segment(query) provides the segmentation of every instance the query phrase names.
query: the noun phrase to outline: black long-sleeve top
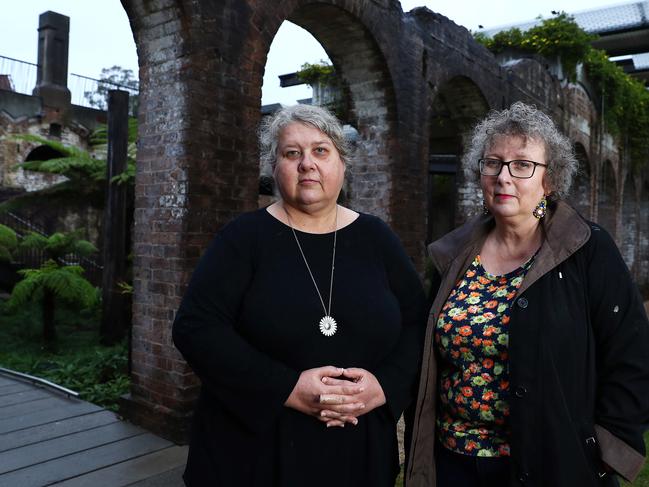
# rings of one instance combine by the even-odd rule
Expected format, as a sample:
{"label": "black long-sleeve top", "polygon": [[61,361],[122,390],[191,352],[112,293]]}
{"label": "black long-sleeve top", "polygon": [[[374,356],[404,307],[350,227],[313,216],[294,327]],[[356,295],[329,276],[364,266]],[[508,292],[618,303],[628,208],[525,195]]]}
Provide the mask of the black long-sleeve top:
{"label": "black long-sleeve top", "polygon": [[[326,338],[317,326],[325,313],[290,229],[263,209],[237,217],[217,234],[195,270],[173,326],[174,342],[203,384],[195,415],[185,480],[189,486],[326,486],[371,487],[393,486],[398,467],[395,427],[398,417],[413,398],[416,378],[419,370],[427,310],[420,279],[395,234],[380,219],[364,214],[338,232],[331,313],[339,325],[336,334]],[[333,429],[314,418],[284,406],[302,370],[328,365],[365,368],[375,374],[385,393],[387,404],[359,418],[359,425]],[[334,233],[312,234],[296,232],[324,300],[328,301]]]}

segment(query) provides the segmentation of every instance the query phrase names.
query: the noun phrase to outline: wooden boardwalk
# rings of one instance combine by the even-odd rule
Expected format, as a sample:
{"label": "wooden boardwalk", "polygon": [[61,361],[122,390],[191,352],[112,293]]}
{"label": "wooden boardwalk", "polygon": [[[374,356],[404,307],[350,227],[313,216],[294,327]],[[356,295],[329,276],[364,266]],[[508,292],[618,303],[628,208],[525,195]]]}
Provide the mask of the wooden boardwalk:
{"label": "wooden boardwalk", "polygon": [[0,486],[17,487],[66,486],[116,487],[125,486],[148,487],[184,487],[181,477],[187,454],[187,447],[174,444],[120,419],[112,412],[97,406],[0,373]]}

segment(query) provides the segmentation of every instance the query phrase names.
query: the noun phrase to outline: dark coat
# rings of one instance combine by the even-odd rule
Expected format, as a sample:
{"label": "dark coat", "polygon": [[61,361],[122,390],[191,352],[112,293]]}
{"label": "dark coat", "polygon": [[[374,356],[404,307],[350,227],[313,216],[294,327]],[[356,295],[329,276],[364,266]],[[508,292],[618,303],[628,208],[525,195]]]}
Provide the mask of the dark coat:
{"label": "dark coat", "polygon": [[[542,221],[545,240],[512,305],[509,329],[511,412],[511,486],[525,485],[561,487],[617,485],[616,477],[605,472],[602,460],[624,478],[633,479],[642,467],[645,452],[642,434],[649,423],[649,323],[640,297],[614,241],[601,227],[585,221],[569,205],[559,202]],[[430,245],[429,252],[437,273],[433,280],[438,292],[430,313],[425,343],[430,345],[439,313],[450,292],[473,258],[478,254],[487,235],[494,225],[493,218],[482,216],[470,222]],[[435,487],[434,453],[437,386],[437,370],[432,347],[426,347],[424,355],[406,478],[408,487]]]}

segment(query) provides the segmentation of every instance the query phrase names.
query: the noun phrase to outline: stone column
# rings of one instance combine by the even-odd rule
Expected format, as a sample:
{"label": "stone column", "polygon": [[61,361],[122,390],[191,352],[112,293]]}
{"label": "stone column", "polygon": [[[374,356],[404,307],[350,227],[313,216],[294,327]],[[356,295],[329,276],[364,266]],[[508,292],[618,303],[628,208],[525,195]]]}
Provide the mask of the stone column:
{"label": "stone column", "polygon": [[37,82],[32,94],[41,98],[44,107],[51,109],[63,116],[70,109],[71,99],[71,93],[67,87],[68,65],[69,31],[70,18],[52,11],[47,11],[39,16],[38,41],[38,59]]}

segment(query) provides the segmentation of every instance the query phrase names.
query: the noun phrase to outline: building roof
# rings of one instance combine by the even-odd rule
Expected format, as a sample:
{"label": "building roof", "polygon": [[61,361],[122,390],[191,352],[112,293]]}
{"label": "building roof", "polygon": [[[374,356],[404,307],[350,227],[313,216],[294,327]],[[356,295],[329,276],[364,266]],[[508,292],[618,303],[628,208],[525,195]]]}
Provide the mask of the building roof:
{"label": "building roof", "polygon": [[[577,24],[586,31],[590,33],[602,35],[609,33],[649,28],[649,1],[638,2],[619,4],[601,8],[570,13],[574,18]],[[482,31],[485,35],[492,36],[501,31],[516,27],[524,31],[540,23],[543,19],[537,19],[526,22],[507,25],[492,28],[488,28]]]}

